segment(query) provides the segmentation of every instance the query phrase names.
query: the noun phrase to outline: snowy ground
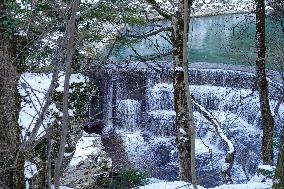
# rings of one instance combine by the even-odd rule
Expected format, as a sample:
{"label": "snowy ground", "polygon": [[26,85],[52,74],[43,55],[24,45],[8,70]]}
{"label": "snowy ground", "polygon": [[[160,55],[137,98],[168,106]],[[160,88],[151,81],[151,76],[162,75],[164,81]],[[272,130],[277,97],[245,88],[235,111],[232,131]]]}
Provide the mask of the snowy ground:
{"label": "snowy ground", "polygon": [[[154,183],[146,186],[138,187],[141,189],[193,189],[193,187],[191,185],[181,181],[177,181],[173,182],[164,182]],[[269,183],[254,182],[250,182],[246,184],[238,184],[222,185],[217,187],[211,188],[214,189],[267,189],[271,188],[271,184]],[[200,186],[198,186],[198,189],[205,189],[204,187]]]}
{"label": "snowy ground", "polygon": [[[250,181],[245,184],[226,184],[215,187],[209,189],[268,189],[272,188],[272,180],[270,179],[265,178],[264,176],[260,175],[259,176],[255,175]],[[189,184],[185,182],[180,181],[176,181],[172,182],[160,181],[162,182],[158,182],[154,183],[144,186],[139,187],[139,189],[193,189],[193,187]],[[198,189],[205,189],[204,187],[200,186],[198,186]]]}

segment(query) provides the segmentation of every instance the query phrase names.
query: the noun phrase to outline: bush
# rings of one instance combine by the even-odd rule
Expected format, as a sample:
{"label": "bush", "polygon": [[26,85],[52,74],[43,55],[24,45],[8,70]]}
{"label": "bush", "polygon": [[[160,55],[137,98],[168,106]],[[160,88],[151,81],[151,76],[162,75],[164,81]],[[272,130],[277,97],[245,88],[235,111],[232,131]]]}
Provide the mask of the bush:
{"label": "bush", "polygon": [[137,188],[138,186],[142,186],[147,184],[149,182],[147,178],[147,174],[143,172],[133,169],[125,169],[123,170],[122,170],[117,173],[113,173],[112,177],[104,179],[105,180],[100,183],[104,186],[103,187],[114,189],[126,189]]}

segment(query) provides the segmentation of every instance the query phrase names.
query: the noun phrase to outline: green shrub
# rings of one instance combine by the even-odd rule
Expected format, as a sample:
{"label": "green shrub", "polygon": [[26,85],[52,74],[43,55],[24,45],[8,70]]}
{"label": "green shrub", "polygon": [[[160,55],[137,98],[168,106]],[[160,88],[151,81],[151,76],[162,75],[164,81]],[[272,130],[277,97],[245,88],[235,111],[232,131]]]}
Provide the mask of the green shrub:
{"label": "green shrub", "polygon": [[149,182],[147,178],[147,174],[143,172],[133,169],[126,169],[122,170],[117,173],[113,174],[112,178],[106,178],[101,181],[100,185],[103,187],[114,189],[125,189],[138,188],[136,187],[141,186],[145,185]]}

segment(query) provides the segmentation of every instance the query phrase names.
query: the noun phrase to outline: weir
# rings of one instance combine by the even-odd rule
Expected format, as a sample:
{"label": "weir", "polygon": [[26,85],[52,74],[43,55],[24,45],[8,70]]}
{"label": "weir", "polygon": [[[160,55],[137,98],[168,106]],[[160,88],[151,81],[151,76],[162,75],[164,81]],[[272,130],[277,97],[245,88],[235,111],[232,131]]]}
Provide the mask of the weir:
{"label": "weir", "polygon": [[[150,176],[161,179],[174,180],[178,179],[178,171],[177,154],[175,146],[175,129],[174,122],[175,118],[171,63],[162,62],[158,63],[147,62],[149,63],[134,62],[129,64],[113,65],[109,64],[100,70],[102,74],[93,74],[93,79],[101,82],[98,90],[103,92],[102,103],[99,109],[103,109],[103,118],[106,128],[110,128],[121,136],[128,160],[132,166],[148,172]],[[217,118],[226,134],[234,143],[236,150],[236,158],[232,174],[240,174],[238,182],[242,182],[254,174],[257,164],[260,160],[261,129],[258,94],[255,79],[254,68],[241,66],[222,66],[222,64],[195,63],[190,65],[189,71],[190,75],[190,90],[196,101],[203,106]],[[197,145],[196,154],[198,170],[198,176],[204,178],[199,182],[204,186],[215,186],[222,182],[220,170],[225,151],[212,127],[199,113],[194,112],[197,129]],[[276,106],[277,100],[282,93],[282,85],[276,72],[268,71],[269,87],[272,112]],[[276,118],[276,127],[279,128],[284,116],[284,106],[281,105]],[[205,175],[214,175],[214,178],[209,176]]]}

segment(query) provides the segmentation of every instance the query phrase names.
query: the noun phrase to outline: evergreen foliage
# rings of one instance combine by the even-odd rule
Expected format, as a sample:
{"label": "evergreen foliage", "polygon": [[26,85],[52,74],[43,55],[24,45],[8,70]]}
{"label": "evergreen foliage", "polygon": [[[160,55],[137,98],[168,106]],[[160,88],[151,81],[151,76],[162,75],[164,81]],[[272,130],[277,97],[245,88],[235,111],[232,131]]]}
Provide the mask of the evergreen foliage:
{"label": "evergreen foliage", "polygon": [[148,184],[149,182],[149,180],[147,178],[147,174],[138,170],[132,169],[125,169],[118,172],[118,173],[112,176],[112,178],[105,178],[98,184],[101,186],[105,188],[118,189],[126,189],[137,188],[138,186],[142,186]]}

